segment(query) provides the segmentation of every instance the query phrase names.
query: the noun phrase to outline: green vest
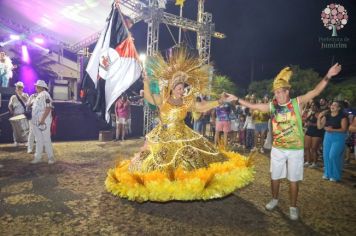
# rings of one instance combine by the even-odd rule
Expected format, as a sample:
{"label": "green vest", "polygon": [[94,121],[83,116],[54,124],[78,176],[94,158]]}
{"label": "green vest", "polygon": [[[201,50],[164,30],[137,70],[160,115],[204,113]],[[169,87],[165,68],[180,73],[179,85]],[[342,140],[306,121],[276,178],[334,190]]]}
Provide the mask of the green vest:
{"label": "green vest", "polygon": [[293,98],[292,100],[285,105],[281,106],[275,100],[270,103],[271,118],[272,122],[272,127],[273,141],[272,146],[277,148],[284,149],[288,149],[297,150],[304,149],[304,134],[302,124],[302,120],[297,99]]}

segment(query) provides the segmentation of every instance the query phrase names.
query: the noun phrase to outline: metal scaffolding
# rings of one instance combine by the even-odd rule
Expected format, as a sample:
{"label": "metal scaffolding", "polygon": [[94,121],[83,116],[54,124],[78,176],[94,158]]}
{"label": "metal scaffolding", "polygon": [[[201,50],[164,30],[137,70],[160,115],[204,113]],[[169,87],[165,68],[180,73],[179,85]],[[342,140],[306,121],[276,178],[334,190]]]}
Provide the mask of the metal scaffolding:
{"label": "metal scaffolding", "polygon": [[[145,19],[148,25],[147,32],[147,55],[153,55],[158,51],[159,33],[159,25],[161,23],[197,32],[197,42],[196,46],[200,58],[208,65],[210,61],[210,57],[211,37],[223,38],[226,36],[221,33],[215,32],[215,26],[212,22],[212,14],[210,13],[204,12],[204,0],[198,0],[198,10],[197,21],[174,15],[163,11],[164,7],[159,7],[159,0],[149,0],[149,4],[148,7],[140,7],[136,12],[140,10],[143,14],[135,19]],[[154,120],[157,112],[151,110],[148,105],[145,105],[144,110],[144,134],[147,134],[153,127]],[[129,0],[123,2],[123,4],[130,2]],[[135,4],[131,4],[132,7]]]}
{"label": "metal scaffolding", "polygon": [[[146,54],[149,56],[155,55],[158,51],[159,29],[161,17],[163,11],[159,10],[158,6],[158,2],[155,0],[149,0],[149,9],[153,10],[149,12],[150,16],[147,20],[147,43]],[[156,111],[150,108],[149,104],[145,102],[144,105],[144,115],[143,134],[145,135],[151,131],[154,127],[154,121],[157,115]]]}
{"label": "metal scaffolding", "polygon": [[[170,13],[164,12],[166,1],[164,0],[120,0],[120,10],[131,19],[134,24],[142,20],[147,23],[147,50],[146,52],[148,56],[154,55],[158,52],[159,38],[159,28],[161,23],[196,32],[197,34],[197,38],[196,47],[198,51],[200,59],[202,59],[206,64],[210,64],[210,57],[211,37],[224,38],[224,34],[215,31],[215,26],[212,20],[212,14],[204,11],[204,4],[205,0],[197,0],[198,6],[197,21],[175,15]],[[148,133],[153,127],[153,123],[156,116],[156,111],[151,110],[148,105],[145,105],[144,110],[144,134]],[[100,32],[99,32],[70,47],[71,51],[78,51],[84,47],[86,47],[93,43],[99,38]]]}

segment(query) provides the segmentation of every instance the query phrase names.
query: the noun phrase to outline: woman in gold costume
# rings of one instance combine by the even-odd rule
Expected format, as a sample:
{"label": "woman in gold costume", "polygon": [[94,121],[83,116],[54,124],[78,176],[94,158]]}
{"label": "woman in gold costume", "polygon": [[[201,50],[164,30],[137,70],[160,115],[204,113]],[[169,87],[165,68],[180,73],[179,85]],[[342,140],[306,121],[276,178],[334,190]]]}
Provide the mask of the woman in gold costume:
{"label": "woman in gold costume", "polygon": [[184,119],[188,111],[205,112],[216,107],[223,102],[229,102],[237,98],[229,94],[224,94],[219,101],[204,102],[200,103],[195,102],[195,98],[199,93],[203,93],[208,84],[208,78],[209,72],[207,67],[203,66],[200,60],[189,56],[185,50],[180,50],[166,61],[161,55],[155,56],[147,65],[148,70],[159,85],[160,93],[155,95],[150,92],[150,81],[147,75],[144,75],[144,94],[147,101],[159,108],[160,124],[147,134],[145,147],[130,160],[125,160],[117,164],[115,168],[109,170],[105,184],[108,191],[115,195],[137,201],[157,201],[210,199],[223,197],[253,181],[253,169],[248,158],[233,152],[228,152],[216,147],[201,135],[185,125]]}

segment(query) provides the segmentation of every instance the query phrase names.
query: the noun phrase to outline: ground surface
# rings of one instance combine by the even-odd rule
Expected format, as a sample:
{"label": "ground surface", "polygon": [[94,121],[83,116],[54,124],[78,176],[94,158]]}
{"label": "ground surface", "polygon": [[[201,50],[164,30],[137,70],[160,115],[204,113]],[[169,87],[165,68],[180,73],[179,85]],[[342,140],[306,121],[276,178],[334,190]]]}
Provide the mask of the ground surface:
{"label": "ground surface", "polygon": [[305,169],[305,179],[300,186],[299,205],[302,217],[296,222],[289,220],[288,187],[287,182],[282,182],[279,208],[271,212],[265,210],[263,205],[270,200],[269,179],[269,158],[260,154],[255,158],[256,180],[250,185],[223,199],[208,201],[155,203],[151,202],[141,204],[117,198],[106,192],[104,185],[107,169],[114,166],[120,158],[129,158],[144,143],[141,139],[125,141],[121,143],[113,142],[102,143],[94,141],[80,142],[54,143],[57,164],[50,166],[45,162],[35,165],[30,164],[33,155],[26,154],[25,148],[16,148],[9,145],[0,144],[0,164],[5,165],[0,170],[0,235],[356,235],[356,194],[355,181],[352,170],[356,164],[350,165],[341,184],[322,180],[322,169]]}

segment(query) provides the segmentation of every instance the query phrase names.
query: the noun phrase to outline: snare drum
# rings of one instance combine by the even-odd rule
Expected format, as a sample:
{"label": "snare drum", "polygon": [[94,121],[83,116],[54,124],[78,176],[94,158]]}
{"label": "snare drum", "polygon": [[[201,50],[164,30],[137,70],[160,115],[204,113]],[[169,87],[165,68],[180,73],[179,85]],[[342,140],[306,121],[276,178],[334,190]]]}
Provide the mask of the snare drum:
{"label": "snare drum", "polygon": [[12,126],[13,131],[15,140],[13,140],[20,143],[24,143],[27,142],[28,138],[29,130],[29,125],[28,121],[25,116],[26,115],[21,114],[10,118],[9,120]]}

